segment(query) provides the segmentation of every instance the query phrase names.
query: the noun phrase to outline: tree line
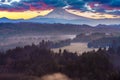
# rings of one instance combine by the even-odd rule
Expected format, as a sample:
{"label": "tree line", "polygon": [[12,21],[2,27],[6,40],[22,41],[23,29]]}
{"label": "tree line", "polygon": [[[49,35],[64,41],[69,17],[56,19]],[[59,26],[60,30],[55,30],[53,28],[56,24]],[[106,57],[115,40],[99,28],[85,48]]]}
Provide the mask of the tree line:
{"label": "tree line", "polygon": [[40,77],[44,75],[55,73],[59,72],[64,74],[70,77],[71,79],[76,80],[119,80],[120,78],[120,72],[114,68],[114,67],[108,58],[110,53],[114,53],[112,49],[110,48],[109,50],[103,49],[101,49],[101,48],[97,51],[86,52],[81,55],[79,55],[76,53],[70,52],[66,50],[63,51],[63,53],[60,49],[58,53],[56,53],[54,52],[44,46],[38,45],[37,46],[33,44],[34,45],[29,45],[22,47],[17,47],[14,49],[8,50],[5,52],[0,52],[0,73],[17,73],[29,75],[38,76]]}

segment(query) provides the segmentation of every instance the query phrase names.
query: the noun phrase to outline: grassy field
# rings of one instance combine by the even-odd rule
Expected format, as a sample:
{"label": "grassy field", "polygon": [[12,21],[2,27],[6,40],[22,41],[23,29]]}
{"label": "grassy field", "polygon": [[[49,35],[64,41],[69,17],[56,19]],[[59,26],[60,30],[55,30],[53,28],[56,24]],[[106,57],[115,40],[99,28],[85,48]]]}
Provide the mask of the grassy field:
{"label": "grassy field", "polygon": [[71,52],[76,52],[80,54],[83,54],[81,53],[90,51],[94,50],[98,50],[95,48],[89,48],[87,47],[87,43],[71,43],[71,45],[69,46],[64,46],[66,47],[51,49],[55,52],[58,52],[60,48],[62,51],[65,49]]}

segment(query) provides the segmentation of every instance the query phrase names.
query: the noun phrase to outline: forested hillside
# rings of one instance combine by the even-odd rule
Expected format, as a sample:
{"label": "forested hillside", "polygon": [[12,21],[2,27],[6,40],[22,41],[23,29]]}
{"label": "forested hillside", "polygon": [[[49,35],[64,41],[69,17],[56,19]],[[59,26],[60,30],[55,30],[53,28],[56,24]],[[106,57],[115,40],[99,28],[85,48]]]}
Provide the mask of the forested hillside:
{"label": "forested hillside", "polygon": [[[60,53],[55,53],[44,46],[37,46],[33,44],[32,46],[24,46],[23,48],[17,47],[15,49],[9,50],[5,52],[1,52],[0,55],[0,72],[1,76],[3,74],[23,74],[28,76],[33,75],[31,76],[41,77],[48,74],[58,73],[58,72],[66,75],[70,78],[74,80],[95,80],[118,80],[120,79],[119,72],[114,66],[109,59],[109,54],[114,54],[114,51],[110,48],[108,51],[104,49],[100,49],[97,51],[86,52],[81,55],[79,55],[76,53],[69,52],[66,50],[65,49],[62,53],[60,49],[59,52]],[[6,77],[2,77],[3,80]],[[19,77],[16,78],[19,80]],[[16,80],[15,78],[14,80]]]}

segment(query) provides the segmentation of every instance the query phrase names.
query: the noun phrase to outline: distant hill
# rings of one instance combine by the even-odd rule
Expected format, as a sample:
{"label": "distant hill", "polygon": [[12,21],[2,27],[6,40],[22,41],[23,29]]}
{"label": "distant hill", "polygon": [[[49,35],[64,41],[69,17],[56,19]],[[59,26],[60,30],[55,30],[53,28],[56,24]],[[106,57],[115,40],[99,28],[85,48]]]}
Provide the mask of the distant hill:
{"label": "distant hill", "polygon": [[53,34],[57,34],[55,35],[60,34],[75,34],[73,35],[84,33],[93,33],[97,32],[102,33],[111,33],[117,35],[120,33],[120,28],[109,27],[109,24],[108,27],[94,27],[87,25],[81,25],[65,24],[47,24],[33,23],[29,23],[25,22],[23,23],[0,23],[0,36],[9,35],[15,35],[19,34],[23,35],[27,34],[31,35],[29,34],[48,34],[46,35],[50,34],[48,35]]}
{"label": "distant hill", "polygon": [[120,24],[107,25],[103,24],[100,24],[94,27],[103,28],[101,27],[108,28],[120,28]]}
{"label": "distant hill", "polygon": [[26,23],[0,23],[0,35],[13,35],[11,34],[15,35],[20,34],[25,34],[23,35],[28,34],[30,35],[31,34],[77,34],[83,32],[87,32],[88,30],[92,30],[93,28],[93,27],[86,25],[79,25],[65,24],[46,24],[32,23],[28,23],[24,22]]}
{"label": "distant hill", "polygon": [[4,18],[0,18],[0,23],[16,23],[23,22],[26,21],[22,19],[16,20],[14,20],[3,17]]}

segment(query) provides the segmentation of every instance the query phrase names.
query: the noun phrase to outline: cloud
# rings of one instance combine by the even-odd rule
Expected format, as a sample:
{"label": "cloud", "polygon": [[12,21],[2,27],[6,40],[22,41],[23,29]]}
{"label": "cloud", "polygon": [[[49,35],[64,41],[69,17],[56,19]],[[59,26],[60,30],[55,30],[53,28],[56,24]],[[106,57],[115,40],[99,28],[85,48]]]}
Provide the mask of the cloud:
{"label": "cloud", "polygon": [[105,4],[112,7],[116,7],[120,8],[120,0],[83,0],[86,2],[98,2],[102,4]]}
{"label": "cloud", "polygon": [[0,3],[0,10],[14,11],[20,11],[33,10],[45,10],[51,8],[46,5],[48,4],[46,4],[41,0],[22,0],[18,2],[17,1],[13,1],[11,2],[10,0],[10,3],[8,2],[6,3],[9,3],[9,4],[3,3],[5,2]]}
{"label": "cloud", "polygon": [[[9,0],[9,2],[4,3],[5,0],[0,0],[1,1],[0,4],[0,10],[2,10],[15,11],[13,10],[17,11],[32,10],[43,10],[48,9],[61,7],[68,8],[79,9],[84,11],[89,10],[102,11],[103,9],[103,12],[108,9],[120,9],[120,5],[118,4],[120,4],[120,0]],[[89,5],[92,3],[97,3],[101,4],[98,6],[94,6],[93,8],[93,5]],[[90,9],[87,9],[88,8]]]}
{"label": "cloud", "polygon": [[113,2],[112,0],[109,4],[111,5],[109,6],[118,7],[120,8],[120,0],[115,0]]}

